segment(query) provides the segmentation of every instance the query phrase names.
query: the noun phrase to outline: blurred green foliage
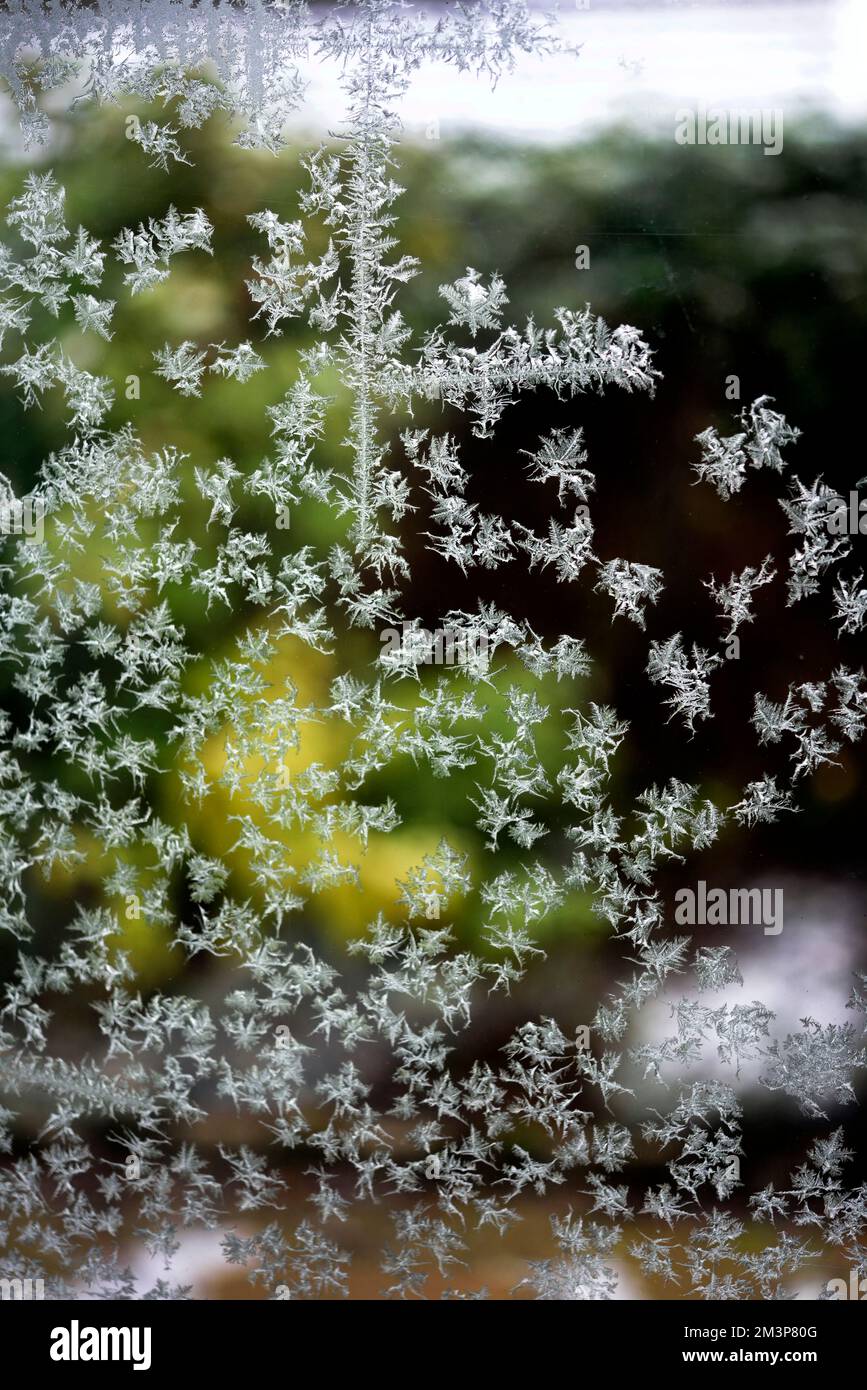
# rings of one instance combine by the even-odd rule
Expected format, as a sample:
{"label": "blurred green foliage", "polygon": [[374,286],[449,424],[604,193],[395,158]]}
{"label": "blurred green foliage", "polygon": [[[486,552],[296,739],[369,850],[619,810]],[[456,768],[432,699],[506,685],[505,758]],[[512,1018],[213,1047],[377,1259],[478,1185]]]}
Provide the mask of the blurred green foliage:
{"label": "blurred green foliage", "polygon": [[[423,271],[402,293],[400,306],[416,337],[447,317],[437,288],[472,267],[504,275],[511,299],[508,316],[547,323],[555,306],[589,303],[611,323],[634,322],[657,350],[664,379],[655,399],[529,400],[512,409],[496,441],[475,442],[454,412],[425,409],[413,421],[458,434],[477,497],[490,509],[544,525],[543,502],[526,487],[520,454],[555,424],[583,423],[600,488],[593,515],[606,557],[621,555],[665,568],[667,584],[658,629],[706,639],[716,620],[697,580],[755,560],[781,541],[785,527],[762,477],[749,504],[726,511],[709,490],[690,488],[694,435],[710,423],[727,429],[736,406],[724,400],[725,381],[738,374],[742,404],[767,391],[805,434],[795,463],[804,477],[822,471],[835,485],[852,485],[847,429],[855,433],[867,303],[867,139],[814,124],[809,133],[788,132],[783,157],[764,160],[760,148],[683,148],[618,129],[581,145],[525,147],[468,136],[457,144],[405,142],[397,152],[405,195],[398,205],[400,249],[419,258]],[[214,258],[193,250],[175,258],[169,281],[130,300],[113,257],[101,293],[118,301],[111,344],[86,340],[62,313],[61,343],[78,365],[112,376],[117,393],[111,425],[129,421],[149,450],[171,443],[184,452],[188,529],[206,563],[217,545],[191,471],[227,456],[246,474],[271,448],[267,407],[281,400],[314,333],[300,320],[281,338],[265,339],[243,284],[262,242],[245,217],[266,207],[291,222],[305,177],[294,149],[278,158],[235,149],[219,118],[189,137],[191,165],[153,171],[126,137],[124,113],[68,117],[48,161],[67,190],[68,219],[109,244],[123,226],[200,206],[215,226]],[[625,622],[612,626],[606,599],[517,574],[463,578],[408,540],[414,575],[406,608],[432,624],[449,607],[473,607],[478,594],[530,620],[538,632],[585,635],[597,667],[585,681],[545,681],[538,697],[555,712],[589,699],[614,700],[635,729],[615,772],[627,798],[654,780],[700,768],[705,794],[725,797],[762,769],[732,737],[734,715],[746,717],[756,663],[783,667],[793,645],[833,660],[833,641],[819,610],[781,617],[775,637],[727,679],[721,721],[686,748],[681,732],[664,724],[642,673],[647,640]],[[401,757],[365,787],[371,798],[393,797],[405,823],[395,836],[374,836],[362,870],[363,890],[333,889],[310,904],[311,922],[318,931],[358,931],[377,910],[393,910],[394,881],[445,835],[474,860],[484,848],[469,805],[473,772],[437,781]],[[269,367],[245,384],[208,377],[201,399],[182,398],[153,373],[153,353],[167,341],[236,344],[249,337]],[[64,442],[63,401],[49,392],[42,410],[25,411],[2,379],[0,417],[8,473],[20,490],[30,486],[41,459]],[[835,810],[841,801],[863,815],[863,790],[852,767],[818,785],[805,829],[817,866],[856,854]],[[172,614],[203,661],[226,651],[255,614],[241,606],[209,613],[202,595],[176,584],[167,591]],[[301,702],[322,695],[336,671],[368,664],[377,647],[372,634],[347,633],[335,658],[285,651]],[[278,546],[327,545],[343,538],[347,522],[316,502],[304,502]],[[344,436],[350,403],[338,382],[323,379],[334,398],[319,458],[341,471],[351,464]],[[132,923],[124,935],[146,981],[178,968],[165,940]],[[576,894],[545,924],[548,935],[603,934],[585,899]],[[190,830],[205,851],[225,848],[230,804],[210,801]],[[344,749],[332,727],[308,727],[297,762],[336,765]],[[237,526],[274,533],[263,502],[238,491]],[[182,816],[172,778],[160,777],[149,788],[156,812],[169,822]],[[551,775],[562,757],[564,717],[544,725],[539,755]],[[0,173],[3,203],[19,191],[25,168],[8,162]],[[482,907],[470,902],[457,925],[477,946]],[[75,888],[97,893],[102,865],[90,857]],[[31,342],[58,330],[46,313],[31,329]],[[81,558],[82,573],[97,579],[103,552]],[[123,382],[133,374],[141,380],[140,398],[127,400]],[[326,233],[311,225],[311,254],[324,249]],[[574,266],[579,244],[590,248],[589,269]],[[773,827],[754,852],[774,853]],[[505,727],[494,702],[488,730]],[[59,882],[53,914],[72,885]],[[525,857],[504,849],[503,868]],[[422,495],[413,527],[425,529]],[[191,686],[204,677],[202,665],[188,673]],[[393,419],[393,441],[407,422]]]}

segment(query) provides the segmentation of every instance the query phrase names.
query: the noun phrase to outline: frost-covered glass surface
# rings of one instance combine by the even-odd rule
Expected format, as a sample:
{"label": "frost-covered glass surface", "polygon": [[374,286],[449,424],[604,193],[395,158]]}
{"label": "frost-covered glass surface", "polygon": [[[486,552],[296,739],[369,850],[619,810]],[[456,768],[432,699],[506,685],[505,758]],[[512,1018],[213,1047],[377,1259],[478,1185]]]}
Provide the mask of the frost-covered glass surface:
{"label": "frost-covered glass surface", "polygon": [[[695,865],[708,846],[797,813],[804,783],[864,735],[867,685],[857,657],[867,597],[850,497],[796,471],[798,403],[759,396],[694,437],[692,483],[735,505],[760,472],[775,475],[786,537],[779,552],[710,574],[695,555],[703,638],[660,626],[666,567],[613,549],[593,517],[597,478],[582,424],[582,400],[658,389],[652,341],[639,327],[609,324],[574,298],[541,321],[511,321],[508,286],[494,264],[472,266],[440,289],[441,325],[413,337],[400,306],[422,266],[401,248],[400,101],[416,68],[445,62],[470,81],[503,81],[516,54],[563,51],[555,23],[514,0],[425,12],[384,0],[310,12],[302,3],[28,5],[7,0],[2,63],[29,141],[51,138],[42,94],[67,85],[106,104],[136,96],[165,106],[164,119],[129,120],[130,158],[167,172],[214,113],[232,117],[244,149],[280,150],[287,117],[304,103],[301,62],[339,60],[343,80],[333,138],[306,151],[304,191],[292,213],[251,205],[245,219],[258,247],[232,293],[248,296],[249,337],[233,343],[178,336],[153,352],[149,371],[187,400],[269,375],[268,344],[298,318],[314,331],[285,378],[269,381],[270,449],[254,469],[198,457],[113,415],[116,401],[141,399],[140,377],[90,370],[89,341],[111,341],[117,304],[102,288],[110,267],[123,295],[146,302],[184,256],[221,267],[220,236],[193,198],[128,226],[107,245],[70,217],[60,181],[44,166],[24,176],[9,204],[0,263],[3,373],[28,408],[61,395],[68,431],[24,499],[1,476],[4,685],[0,928],[15,944],[0,1010],[0,1225],[10,1277],[44,1279],[48,1297],[189,1296],[172,1263],[188,1236],[209,1231],[265,1297],[313,1298],[354,1293],[352,1251],[388,1220],[376,1296],[483,1296],[495,1237],[517,1268],[513,1292],[550,1300],[615,1297],[624,1258],[681,1296],[781,1298],[825,1245],[841,1266],[867,1275],[865,1190],[849,1182],[848,1125],[863,1068],[867,975],[852,987],[850,1023],[810,1018],[781,1035],[771,1006],[746,998],[735,946],[701,936],[705,924],[749,922],[772,940],[783,931],[780,889],[708,889]],[[571,592],[599,593],[642,650],[647,698],[690,739],[718,712],[725,669],[781,607],[819,596],[841,647],[823,669],[773,669],[755,691],[751,721],[730,736],[753,741],[764,768],[724,801],[676,767],[625,805],[611,782],[631,735],[615,689],[591,699],[585,683],[599,657],[572,619]],[[544,922],[581,897],[619,943],[623,972],[583,1021],[533,1007]],[[380,792],[383,771],[398,760],[465,788],[463,820],[372,892],[365,857],[404,829],[413,809]],[[461,457],[467,437],[510,452],[509,409],[529,392],[568,406],[521,456],[526,479],[544,499],[544,525],[502,516]],[[751,1184],[737,1080],[746,1067],[801,1118],[801,1148],[786,1185]],[[412,564],[426,552],[461,572],[473,601],[423,622],[406,599]],[[309,903],[348,888],[358,895],[364,926],[334,951],[308,923]],[[557,636],[539,636],[510,598],[542,573],[563,586]],[[141,973],[124,933],[137,925],[165,941],[176,967],[156,985]],[[197,595],[226,642],[206,653],[186,633],[177,594]],[[475,1020],[491,993],[509,1004],[509,1035],[492,1060]],[[513,1243],[529,1197],[546,1198],[551,1235],[535,1253]],[[319,504],[342,523],[339,541],[295,543],[297,514]],[[665,1035],[636,1040],[635,1015],[678,982]],[[468,899],[479,905],[484,928],[471,947],[451,926]],[[334,415],[343,431],[342,465],[322,457],[320,442]],[[58,891],[64,901],[60,931],[34,930]],[[75,1000],[74,1021],[53,1027],[63,995]],[[496,602],[481,584],[489,571],[503,571]],[[131,1269],[140,1246],[153,1258],[143,1278]],[[643,1180],[653,1162],[667,1166],[665,1181]]]}

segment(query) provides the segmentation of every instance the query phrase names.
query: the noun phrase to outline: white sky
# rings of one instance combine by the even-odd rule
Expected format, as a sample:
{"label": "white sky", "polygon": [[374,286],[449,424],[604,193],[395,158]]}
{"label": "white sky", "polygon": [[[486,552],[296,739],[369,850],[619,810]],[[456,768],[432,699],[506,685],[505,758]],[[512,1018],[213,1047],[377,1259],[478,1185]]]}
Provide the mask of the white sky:
{"label": "white sky", "polygon": [[[630,120],[649,133],[673,133],[676,111],[682,107],[782,109],[786,125],[804,113],[822,111],[843,122],[867,122],[867,0],[646,0],[559,0],[563,36],[582,47],[579,56],[522,57],[493,93],[486,82],[442,65],[428,65],[417,74],[399,109],[408,136],[422,138],[434,121],[443,139],[468,129],[542,140],[582,138],[615,121]],[[302,66],[309,84],[307,99],[295,118],[295,126],[322,131],[339,126],[343,106],[337,67],[319,61]],[[21,151],[16,119],[9,98],[0,101],[0,142],[9,153]],[[53,96],[55,104],[68,104],[69,88]]]}
{"label": "white sky", "polygon": [[[421,70],[400,109],[408,131],[423,135],[428,122],[439,120],[442,137],[468,127],[543,139],[581,136],[617,119],[631,119],[651,131],[672,129],[677,107],[782,108],[787,120],[802,111],[823,110],[843,121],[867,120],[867,0],[755,0],[754,4],[731,0],[697,4],[682,0],[589,0],[589,9],[577,9],[573,0],[561,0],[561,20],[569,40],[584,45],[579,57],[523,58],[492,94],[487,84],[441,66]],[[320,67],[310,72],[311,84],[301,123],[335,124],[335,75]]]}

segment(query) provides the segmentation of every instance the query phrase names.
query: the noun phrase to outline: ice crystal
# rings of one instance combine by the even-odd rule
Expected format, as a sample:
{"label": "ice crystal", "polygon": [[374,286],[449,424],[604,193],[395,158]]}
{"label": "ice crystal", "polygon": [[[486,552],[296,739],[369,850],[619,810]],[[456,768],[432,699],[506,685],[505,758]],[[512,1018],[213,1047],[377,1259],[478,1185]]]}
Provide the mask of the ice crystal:
{"label": "ice crystal", "polygon": [[752,605],[754,591],[771,583],[775,575],[771,556],[767,556],[759,567],[748,566],[738,575],[732,574],[728,584],[717,584],[713,578],[704,582],[722,611],[722,617],[729,625],[724,641],[729,641],[736,633],[739,626],[754,620]]}
{"label": "ice crystal", "polygon": [[[865,731],[865,676],[842,666],[756,700],[753,721],[759,747],[793,739],[789,770],[763,774],[722,806],[677,777],[640,791],[632,807],[611,803],[613,765],[630,729],[615,707],[583,700],[577,684],[592,664],[582,638],[569,631],[548,642],[492,602],[442,614],[441,627],[463,643],[461,661],[426,672],[438,640],[402,602],[411,538],[463,570],[548,571],[561,584],[595,587],[641,630],[664,588],[664,571],[631,558],[598,559],[589,503],[596,488],[581,427],[552,428],[526,456],[529,477],[556,509],[540,530],[480,509],[454,435],[409,423],[418,403],[448,404],[484,440],[523,392],[652,391],[659,374],[638,328],[609,327],[588,308],[556,308],[552,326],[506,324],[507,288],[494,267],[474,268],[440,291],[449,316],[415,345],[397,304],[419,265],[398,251],[397,107],[414,70],[431,60],[498,80],[519,50],[545,55],[559,42],[550,22],[515,0],[428,14],[382,0],[310,14],[302,3],[233,5],[6,0],[2,64],[31,139],[48,133],[37,94],[76,78],[96,102],[137,94],[172,107],[168,124],[141,124],[133,139],[157,166],[188,158],[182,136],[220,110],[243,117],[240,144],[276,149],[302,93],[301,58],[338,59],[348,109],[338,137],[305,157],[308,184],[293,222],[259,208],[247,220],[268,247],[249,267],[250,338],[236,345],[169,341],[155,353],[156,373],[186,398],[206,394],[216,375],[239,387],[265,366],[256,346],[300,316],[320,335],[269,408],[273,454],[249,473],[227,457],[208,465],[109,424],[116,384],[75,364],[59,340],[29,342],[34,304],[56,317],[68,301],[81,332],[108,340],[116,304],[97,297],[109,252],[66,221],[64,192],[50,173],[28,175],[8,208],[9,245],[0,254],[4,372],[27,407],[59,388],[68,411],[69,441],[44,461],[35,495],[47,537],[5,535],[0,655],[15,697],[2,721],[1,929],[14,940],[18,960],[0,1009],[2,1079],[0,1205],[6,1239],[58,1294],[128,1297],[138,1292],[125,1265],[132,1236],[170,1269],[184,1229],[219,1230],[225,1257],[270,1297],[316,1298],[352,1292],[348,1213],[395,1198],[382,1266],[384,1296],[421,1297],[468,1266],[474,1231],[508,1232],[531,1194],[556,1203],[551,1244],[517,1285],[543,1299],[609,1299],[618,1288],[617,1252],[630,1225],[633,1255],[647,1272],[703,1298],[778,1297],[813,1250],[788,1230],[751,1242],[726,1204],[741,1187],[742,1112],[732,1085],[688,1076],[710,1046],[721,1068],[761,1067],[761,1083],[818,1121],[852,1104],[867,1057],[855,1026],[806,1020],[781,1040],[763,1002],[706,1004],[707,993],[744,983],[733,950],[669,933],[661,872],[699,854],[728,829],[750,830],[797,809],[792,788]],[[389,909],[376,907],[339,962],[304,938],[303,908],[316,895],[358,885],[368,844],[399,829],[407,810],[377,791],[377,774],[403,756],[432,777],[455,777],[486,847],[472,856],[446,839],[397,876]],[[579,891],[623,947],[630,968],[584,1027],[514,1012],[498,1060],[453,1061],[457,1037],[471,1040],[481,997],[509,993],[545,959],[538,930]],[[819,1136],[788,1190],[749,1197],[756,1221],[817,1227],[825,1240],[863,1253],[864,1192],[842,1189],[843,1138]],[[761,397],[741,413],[734,436],[703,430],[696,472],[726,499],[741,491],[750,468],[780,473],[798,432]],[[170,280],[177,255],[221,252],[205,211],[173,209],[117,236],[112,249],[130,297]],[[852,546],[828,528],[843,499],[827,486],[793,479],[781,504],[803,546],[790,558],[789,601],[812,595]],[[647,641],[647,690],[690,730],[712,717],[712,677],[724,659],[680,634]],[[219,958],[231,984],[205,995],[145,988],[120,940],[122,923],[141,919],[191,962]],[[244,604],[245,628],[213,656],[195,652],[165,590],[176,583],[203,597],[213,621]],[[75,894],[62,936],[33,943],[41,891],[89,854],[100,865],[98,890]],[[770,555],[721,583],[705,580],[731,636],[755,619],[753,594],[776,579]],[[347,519],[339,545],[276,546],[288,509],[314,499]],[[338,381],[348,412],[344,468],[328,471],[316,456],[331,398],[325,383]],[[678,981],[672,1036],[625,1047],[637,1011]],[[90,1020],[86,1046],[64,1048],[52,1027],[60,996],[75,993]],[[313,694],[294,682],[287,651],[332,656],[338,671]],[[838,579],[833,599],[843,635],[864,625],[861,574]],[[449,918],[474,893],[484,910],[483,950],[462,947]],[[668,1181],[639,1190],[632,1168],[639,1136],[667,1166]],[[285,1218],[294,1157],[305,1164],[306,1215],[292,1229]],[[636,1064],[669,1091],[668,1113],[646,1107],[631,1082]],[[565,745],[547,756],[554,688],[568,701]],[[200,814],[214,815],[229,803],[220,853],[201,842]],[[340,752],[332,759],[293,759],[313,727]],[[237,525],[243,492],[268,503],[261,531]],[[147,1297],[190,1295],[158,1276]],[[235,1140],[225,1109],[245,1121]],[[2,478],[3,507],[20,502]],[[401,418],[400,451],[386,421]],[[399,624],[399,644],[377,642]],[[864,1013],[863,984],[849,1006]]]}

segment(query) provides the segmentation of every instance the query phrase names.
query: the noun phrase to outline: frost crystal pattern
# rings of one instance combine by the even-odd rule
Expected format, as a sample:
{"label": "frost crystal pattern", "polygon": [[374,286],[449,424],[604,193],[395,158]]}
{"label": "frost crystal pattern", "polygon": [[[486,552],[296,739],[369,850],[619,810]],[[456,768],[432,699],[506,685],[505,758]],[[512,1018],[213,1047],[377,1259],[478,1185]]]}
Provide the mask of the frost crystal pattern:
{"label": "frost crystal pattern", "polygon": [[[438,637],[404,606],[409,551],[424,546],[469,578],[499,568],[518,585],[547,570],[567,594],[588,585],[646,652],[647,697],[691,739],[714,714],[724,643],[759,631],[769,589],[792,604],[821,590],[842,638],[864,629],[867,595],[850,538],[829,524],[846,502],[820,479],[808,485],[790,472],[799,434],[764,396],[742,412],[728,438],[706,428],[695,441],[695,484],[733,498],[759,469],[787,475],[781,498],[793,551],[696,583],[707,613],[706,643],[646,630],[665,588],[665,570],[611,552],[591,519],[596,481],[579,419],[584,393],[653,392],[659,375],[642,333],[576,306],[555,308],[548,324],[510,324],[508,288],[492,265],[473,267],[441,289],[442,325],[413,342],[399,304],[420,266],[400,249],[399,102],[416,68],[434,60],[496,82],[518,52],[550,53],[559,42],[553,25],[515,0],[428,13],[383,0],[310,13],[303,4],[103,3],[97,9],[6,0],[2,64],[31,142],[50,136],[39,95],[75,80],[98,103],[140,95],[167,111],[132,136],[157,170],[188,159],[184,137],[219,110],[233,117],[241,146],[277,151],[311,59],[338,64],[346,107],[336,138],[306,154],[307,187],[293,220],[251,207],[247,222],[261,245],[248,271],[249,339],[238,342],[169,341],[154,354],[152,371],[184,398],[205,395],[218,376],[242,386],[267,367],[267,342],[300,316],[317,332],[290,381],[272,382],[272,450],[254,471],[187,458],[170,440],[156,450],[111,415],[122,382],[89,370],[59,336],[37,342],[31,325],[71,312],[84,338],[111,340],[116,305],[101,289],[108,264],[120,266],[124,293],[143,298],[172,275],[176,256],[220,259],[219,238],[201,207],[172,207],[103,244],[68,219],[64,190],[50,171],[27,174],[8,208],[0,261],[2,370],[28,408],[60,392],[69,432],[24,500],[0,474],[3,515],[27,510],[32,532],[2,539],[2,927],[18,958],[0,1004],[0,1235],[20,1277],[43,1277],[50,1297],[189,1297],[171,1269],[186,1232],[209,1230],[265,1297],[315,1298],[353,1293],[352,1247],[372,1210],[389,1214],[379,1296],[486,1296],[474,1266],[480,1239],[510,1241],[527,1197],[549,1200],[551,1236],[514,1291],[543,1299],[610,1299],[624,1253],[686,1297],[778,1298],[825,1243],[867,1275],[865,1191],[846,1188],[847,1136],[829,1117],[851,1110],[864,1066],[865,980],[853,988],[851,1025],[808,1019],[784,1038],[761,1001],[740,1002],[737,954],[680,928],[656,879],[732,830],[745,832],[797,811],[799,784],[864,734],[867,688],[861,669],[795,670],[789,692],[757,692],[750,730],[769,767],[725,806],[674,774],[627,806],[609,800],[611,772],[630,731],[616,709],[581,694],[594,657],[576,630],[544,641],[502,601],[441,614],[452,660],[435,660]],[[482,834],[478,855],[445,838],[408,866],[337,959],[305,927],[308,903],[348,885],[365,901],[364,856],[404,823],[405,807],[377,794],[377,776],[396,759],[411,759],[420,777],[465,778],[467,818]],[[430,426],[442,406],[489,440],[514,401],[531,390],[573,402],[574,426],[552,427],[522,463],[550,507],[545,527],[528,526],[482,509],[455,435]],[[584,1023],[533,1014],[524,984],[544,962],[538,925],[581,893],[623,948],[623,979]],[[751,1062],[811,1127],[789,1187],[748,1196],[761,1244],[728,1208],[745,1166],[735,1077]],[[130,921],[166,937],[184,969],[181,988],[141,980],[122,932]],[[172,602],[179,585],[202,598],[213,620],[248,614],[216,656],[195,651]],[[498,1062],[470,1056],[477,1004],[493,992],[519,1007]],[[315,500],[346,519],[341,544],[295,546],[290,518]],[[668,1037],[629,1045],[634,1016],[681,979]],[[346,411],[345,468],[329,469],[317,452],[329,411]],[[464,949],[450,918],[471,897],[483,905],[483,949]],[[552,706],[568,730],[552,775],[540,752]],[[66,890],[62,929],[45,937],[31,919]],[[647,1187],[634,1174],[638,1150],[667,1164],[667,1181]],[[269,522],[253,532],[237,524],[240,499],[254,497]],[[729,1080],[690,1077],[708,1045]],[[62,995],[76,1000],[75,1029],[51,1028]],[[154,1257],[143,1283],[129,1267],[136,1243]],[[75,876],[84,861],[99,864],[96,884]],[[221,822],[219,853],[204,821]]]}

